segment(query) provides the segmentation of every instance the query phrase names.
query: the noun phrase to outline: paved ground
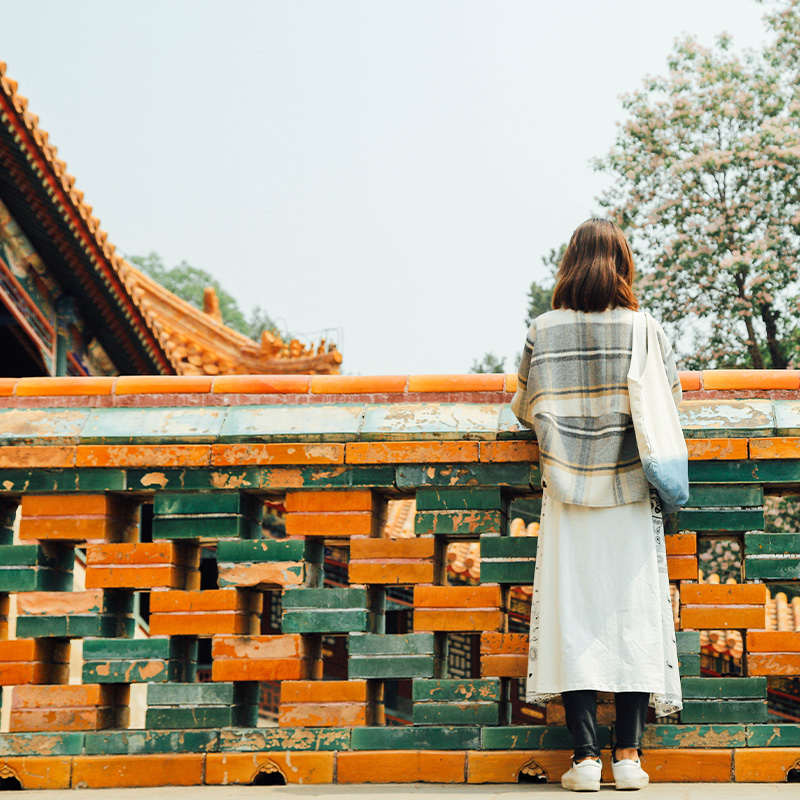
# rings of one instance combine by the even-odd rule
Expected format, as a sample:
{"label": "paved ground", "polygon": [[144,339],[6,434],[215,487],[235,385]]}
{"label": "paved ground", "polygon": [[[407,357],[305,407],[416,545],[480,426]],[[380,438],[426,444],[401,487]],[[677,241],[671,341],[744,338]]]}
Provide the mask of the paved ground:
{"label": "paved ground", "polygon": [[[81,790],[4,792],[3,797],[30,798],[37,794],[43,800],[191,800],[250,800],[257,797],[263,800],[315,800],[320,797],[334,800],[363,800],[379,795],[391,800],[401,800],[408,797],[418,800],[440,800],[447,797],[475,800],[519,800],[540,794],[567,795],[558,785],[443,786],[426,784],[392,785],[376,785],[372,784],[349,787],[339,786],[300,787],[253,787],[247,786],[182,788],[164,787],[145,789]],[[800,797],[800,787],[796,784],[674,784],[654,784],[637,795],[631,792],[625,794],[627,798],[639,796],[644,800],[754,800],[781,800]],[[603,786],[600,797],[614,791],[613,784]],[[591,794],[583,793],[579,797],[591,797]]]}

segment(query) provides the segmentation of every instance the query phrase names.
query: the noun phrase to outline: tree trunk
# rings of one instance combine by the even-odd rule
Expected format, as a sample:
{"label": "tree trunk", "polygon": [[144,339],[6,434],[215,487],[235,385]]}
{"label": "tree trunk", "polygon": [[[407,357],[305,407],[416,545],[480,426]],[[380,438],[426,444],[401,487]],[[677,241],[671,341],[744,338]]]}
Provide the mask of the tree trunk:
{"label": "tree trunk", "polygon": [[778,341],[777,326],[778,313],[773,313],[771,304],[765,304],[760,307],[761,316],[766,328],[766,342],[771,360],[771,367],[774,369],[787,369],[787,363]]}

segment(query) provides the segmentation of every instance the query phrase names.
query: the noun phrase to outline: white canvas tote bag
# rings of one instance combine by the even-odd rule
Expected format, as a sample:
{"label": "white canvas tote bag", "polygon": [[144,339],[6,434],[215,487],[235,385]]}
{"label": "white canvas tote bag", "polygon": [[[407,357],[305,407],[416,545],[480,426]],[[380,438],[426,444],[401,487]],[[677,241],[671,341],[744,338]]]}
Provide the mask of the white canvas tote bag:
{"label": "white canvas tote bag", "polygon": [[639,452],[646,478],[657,491],[662,501],[664,513],[672,513],[687,502],[689,493],[688,474],[688,453],[659,346],[656,322],[648,313],[634,313],[632,357],[627,378],[632,418]]}

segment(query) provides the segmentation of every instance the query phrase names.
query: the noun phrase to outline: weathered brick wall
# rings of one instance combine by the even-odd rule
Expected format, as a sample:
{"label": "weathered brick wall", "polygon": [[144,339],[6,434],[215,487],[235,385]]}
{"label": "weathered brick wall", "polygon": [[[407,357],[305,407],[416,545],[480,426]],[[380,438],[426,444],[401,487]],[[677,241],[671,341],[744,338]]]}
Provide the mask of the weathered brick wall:
{"label": "weathered brick wall", "polygon": [[[571,743],[557,702],[533,725],[509,724],[512,696],[526,671],[527,635],[508,631],[513,587],[531,584],[536,554],[536,537],[509,537],[509,504],[540,494],[536,444],[506,408],[516,381],[512,375],[384,377],[300,376],[0,380],[0,676],[10,731],[0,734],[0,777],[16,777],[25,788],[219,783],[400,781],[499,782],[558,780],[569,761]],[[800,533],[764,534],[764,492],[800,492],[800,378],[796,372],[684,373],[683,421],[690,454],[691,501],[668,529],[669,578],[679,591],[679,647],[685,704],[679,720],[648,726],[646,762],[653,780],[781,781],[800,766],[800,725],[767,717],[768,678],[800,676],[800,630],[766,630],[768,586],[800,581]],[[713,536],[734,539],[743,549],[745,584],[698,584],[698,542]],[[741,631],[744,676],[701,674],[700,632],[707,629]],[[444,562],[448,542],[480,542],[480,583],[449,586]],[[403,497],[416,499],[415,538],[385,538],[386,503]],[[409,630],[387,630],[387,593],[402,586],[413,601]],[[411,725],[386,724],[385,694],[410,681]],[[277,727],[257,727],[260,684],[280,685]],[[261,516],[265,499],[284,506],[287,538],[263,538]],[[325,581],[324,544],[346,549],[347,586],[339,573]],[[131,687],[146,686],[145,728],[129,728]],[[323,680],[323,653],[334,646],[347,655],[346,674]],[[149,606],[149,638],[134,638],[136,609]],[[610,747],[612,731],[607,704],[600,704],[603,744]],[[85,566],[85,589],[74,586],[75,559]],[[79,654],[79,682],[70,684],[68,665]],[[448,677],[448,636],[453,640],[451,663],[460,677]],[[280,602],[280,632],[269,623]],[[474,652],[473,676],[463,677]]]}

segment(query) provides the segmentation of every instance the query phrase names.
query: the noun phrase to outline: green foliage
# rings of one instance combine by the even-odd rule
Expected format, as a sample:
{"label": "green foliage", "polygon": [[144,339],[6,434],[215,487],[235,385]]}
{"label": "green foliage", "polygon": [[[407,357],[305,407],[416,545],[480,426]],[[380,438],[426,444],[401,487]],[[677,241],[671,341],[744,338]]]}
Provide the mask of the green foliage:
{"label": "green foliage", "polygon": [[548,255],[542,258],[543,264],[549,269],[549,277],[542,281],[533,281],[528,292],[528,307],[526,324],[530,325],[535,318],[552,309],[552,299],[555,282],[555,277],[558,267],[566,249],[566,244],[562,244],[559,249],[551,249]]}
{"label": "green foliage", "polygon": [[729,38],[721,36],[713,48],[703,47],[691,36],[676,43],[666,77],[646,78],[643,88],[623,98],[628,116],[609,155],[596,162],[596,167],[614,177],[613,187],[600,199],[603,206],[626,230],[636,255],[641,300],[670,328],[686,368],[719,367],[787,368],[798,356],[798,251],[800,247],[800,92],[797,79],[800,48],[800,1],[785,0],[769,20],[775,37],[761,52],[731,53]]}
{"label": "green foliage", "polygon": [[275,323],[259,305],[254,308],[248,321],[234,297],[225,290],[209,272],[192,266],[185,261],[172,268],[167,268],[159,254],[152,252],[145,256],[133,256],[129,258],[130,262],[176,295],[199,309],[203,309],[204,291],[206,287],[214,287],[224,323],[231,328],[257,341],[260,337],[263,329],[278,333]]}
{"label": "green foliage", "polygon": [[472,373],[478,373],[482,374],[489,373],[505,373],[505,358],[501,358],[488,351],[480,361],[476,360],[473,363],[469,371]]}

